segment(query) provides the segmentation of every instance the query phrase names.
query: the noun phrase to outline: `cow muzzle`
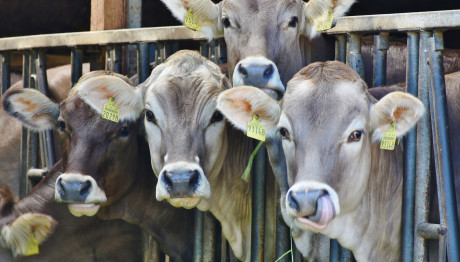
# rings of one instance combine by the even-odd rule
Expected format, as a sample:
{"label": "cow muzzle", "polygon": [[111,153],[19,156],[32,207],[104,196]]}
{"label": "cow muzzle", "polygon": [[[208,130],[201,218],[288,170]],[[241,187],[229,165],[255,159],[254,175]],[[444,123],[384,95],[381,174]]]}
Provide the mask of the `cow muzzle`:
{"label": "cow muzzle", "polygon": [[336,192],[333,189],[326,185],[318,183],[302,183],[300,184],[296,184],[292,187],[291,187],[286,196],[286,210],[289,216],[295,219],[296,225],[303,230],[312,229],[315,231],[319,231],[325,228],[334,217],[340,213],[340,209]]}
{"label": "cow muzzle", "polygon": [[97,184],[95,180],[91,176],[79,174],[65,173],[60,175],[56,181],[55,188],[55,198],[57,202],[69,203],[68,204],[69,211],[75,216],[79,217],[84,215],[88,216],[92,216],[96,214],[100,207],[100,204],[107,202],[107,198],[104,192]]}
{"label": "cow muzzle", "polygon": [[201,199],[210,199],[210,186],[201,167],[197,164],[184,162],[178,162],[166,165],[160,173],[156,189],[156,198],[160,201],[166,199],[171,204],[176,207],[192,208],[198,205]]}
{"label": "cow muzzle", "polygon": [[274,99],[279,100],[284,94],[285,88],[280,78],[279,72],[276,65],[271,61],[264,57],[260,56],[255,56],[253,57],[248,57],[242,60],[236,65],[234,70],[232,79],[234,87],[245,85],[254,86],[259,88],[265,92]]}

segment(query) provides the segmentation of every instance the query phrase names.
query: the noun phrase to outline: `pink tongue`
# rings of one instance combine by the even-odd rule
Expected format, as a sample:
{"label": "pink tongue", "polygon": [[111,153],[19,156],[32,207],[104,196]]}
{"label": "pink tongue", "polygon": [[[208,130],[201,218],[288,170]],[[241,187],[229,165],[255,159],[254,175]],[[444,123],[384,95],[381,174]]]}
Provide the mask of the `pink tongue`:
{"label": "pink tongue", "polygon": [[334,210],[332,200],[331,200],[329,195],[327,194],[322,196],[318,199],[318,206],[321,205],[321,206],[320,210],[321,214],[319,221],[317,223],[320,225],[326,225],[333,219],[334,215]]}

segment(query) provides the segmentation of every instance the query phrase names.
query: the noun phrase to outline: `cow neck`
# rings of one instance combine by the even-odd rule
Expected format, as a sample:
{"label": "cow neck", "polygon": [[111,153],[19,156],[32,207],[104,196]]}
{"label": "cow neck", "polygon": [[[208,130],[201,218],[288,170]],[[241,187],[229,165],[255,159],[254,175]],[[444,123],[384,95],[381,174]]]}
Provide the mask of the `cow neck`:
{"label": "cow neck", "polygon": [[[247,260],[249,257],[245,259],[242,254],[246,254],[248,256],[250,248],[250,230],[252,203],[252,195],[251,184],[244,181],[241,177],[247,165],[251,153],[252,153],[254,140],[249,138],[239,131],[227,124],[227,138],[228,147],[224,162],[221,171],[217,177],[209,181],[212,189],[211,203],[209,209],[222,225],[223,232],[230,244],[237,257],[242,260]],[[239,249],[241,254],[238,254]]]}
{"label": "cow neck", "polygon": [[138,140],[139,146],[138,162],[135,169],[132,174],[135,178],[135,183],[125,195],[118,201],[109,207],[101,209],[99,213],[100,217],[107,219],[121,218],[129,223],[136,224],[148,232],[160,245],[162,250],[177,261],[183,261],[192,257],[192,250],[188,247],[193,246],[194,220],[194,216],[193,211],[180,208],[173,207],[165,201],[160,202],[156,200],[155,193],[155,189],[157,182],[156,177],[151,167],[148,145],[144,138],[141,136]]}
{"label": "cow neck", "polygon": [[[403,154],[402,145],[397,146],[394,151],[381,150],[378,143],[373,143],[371,150],[371,165],[370,174],[367,187],[360,205],[354,212],[344,217],[346,226],[341,226],[343,231],[338,238],[341,244],[352,250],[357,261],[400,261],[401,225],[402,191],[403,182],[402,178],[403,172]],[[347,236],[354,236],[353,238],[347,238]],[[361,238],[355,236],[360,235]]]}

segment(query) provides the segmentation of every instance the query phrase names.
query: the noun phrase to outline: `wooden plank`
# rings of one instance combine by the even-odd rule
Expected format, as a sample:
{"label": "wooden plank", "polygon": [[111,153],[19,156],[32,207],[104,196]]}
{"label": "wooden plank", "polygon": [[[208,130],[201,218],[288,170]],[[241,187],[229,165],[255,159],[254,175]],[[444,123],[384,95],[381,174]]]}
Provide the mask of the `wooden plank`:
{"label": "wooden plank", "polygon": [[95,31],[117,29],[125,28],[126,24],[127,8],[126,0],[91,0],[91,17],[90,30]]}

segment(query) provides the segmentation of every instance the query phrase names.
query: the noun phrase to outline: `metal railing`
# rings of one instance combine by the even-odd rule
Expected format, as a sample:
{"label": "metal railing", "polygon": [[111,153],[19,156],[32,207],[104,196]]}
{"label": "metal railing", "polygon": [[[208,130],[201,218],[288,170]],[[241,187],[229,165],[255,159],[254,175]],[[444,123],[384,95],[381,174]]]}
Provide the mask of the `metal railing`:
{"label": "metal railing", "polygon": [[[417,130],[412,130],[404,140],[404,170],[402,224],[402,261],[426,261],[428,256],[426,239],[439,239],[439,261],[446,261],[446,252],[449,261],[460,261],[459,250],[458,222],[448,128],[445,85],[442,53],[444,49],[443,32],[447,30],[460,29],[460,10],[413,13],[347,17],[339,18],[335,26],[326,33],[336,36],[336,59],[348,64],[364,78],[363,62],[361,51],[361,36],[370,34],[375,35],[374,40],[375,49],[373,82],[374,86],[385,85],[386,57],[389,46],[389,34],[394,32],[407,33],[407,43],[406,88],[408,92],[421,99],[430,114],[426,114],[418,125]],[[434,157],[440,216],[440,224],[428,224],[428,216],[430,196],[429,188],[431,175],[430,164],[431,149],[434,153]]]}

